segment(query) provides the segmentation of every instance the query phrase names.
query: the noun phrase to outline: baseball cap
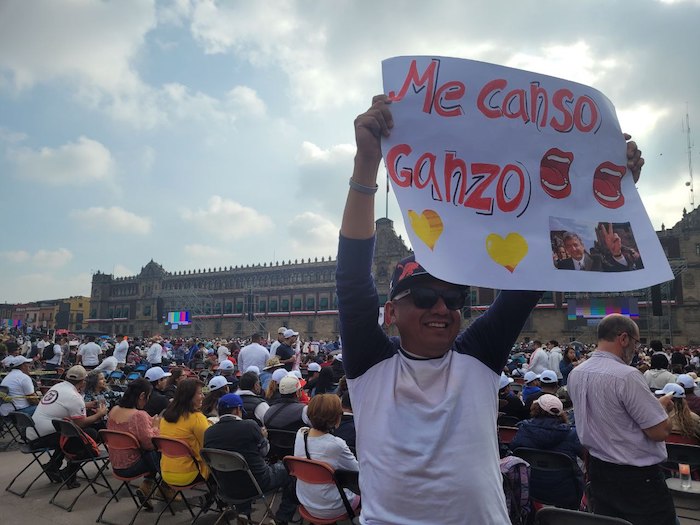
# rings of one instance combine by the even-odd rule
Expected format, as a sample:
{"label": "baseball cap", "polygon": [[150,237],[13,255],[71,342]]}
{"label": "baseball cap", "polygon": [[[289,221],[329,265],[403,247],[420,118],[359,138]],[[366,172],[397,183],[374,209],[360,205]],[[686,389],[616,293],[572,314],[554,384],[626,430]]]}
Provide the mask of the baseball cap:
{"label": "baseball cap", "polygon": [[229,360],[227,359],[220,363],[219,362],[218,369],[221,370],[230,370],[234,368],[234,367],[233,363]]}
{"label": "baseball cap", "polygon": [[318,372],[322,369],[321,368],[320,364],[313,362],[308,364],[307,369],[310,372]]}
{"label": "baseball cap", "polygon": [[214,391],[218,389],[228,385],[228,382],[226,378],[222,376],[215,376],[209,381],[208,386],[210,391]]}
{"label": "baseball cap", "polygon": [[684,389],[691,389],[696,387],[695,382],[691,376],[687,374],[682,374],[677,377],[677,384],[681,385]]}
{"label": "baseball cap", "polygon": [[166,373],[160,366],[156,366],[146,370],[145,377],[148,381],[153,382],[157,381],[165,377],[171,376],[171,373]]}
{"label": "baseball cap", "polygon": [[415,255],[411,255],[398,262],[392,274],[390,285],[389,300],[391,300],[400,292],[410,287],[418,278],[426,276],[439,280],[424,269],[415,259]]}
{"label": "baseball cap", "polygon": [[514,379],[505,375],[506,374],[502,372],[499,379],[499,390],[504,388],[510,384],[514,382]]}
{"label": "baseball cap", "polygon": [[281,380],[279,384],[279,390],[280,394],[292,394],[298,391],[301,387],[299,380],[293,375],[288,375]]}
{"label": "baseball cap", "polygon": [[283,326],[278,329],[277,333],[281,335],[285,333],[287,329],[287,328]]}
{"label": "baseball cap", "polygon": [[32,361],[33,360],[20,355],[21,356],[16,356],[12,358],[9,362],[10,363],[10,367],[18,367],[26,363],[31,363]]}
{"label": "baseball cap", "polygon": [[526,384],[531,382],[540,378],[540,376],[532,371],[529,371],[525,373],[524,377],[524,381]]}
{"label": "baseball cap", "polygon": [[219,399],[218,404],[219,409],[226,408],[230,408],[243,407],[243,402],[242,398],[238,395],[233,393],[228,393],[223,396]]}
{"label": "baseball cap", "polygon": [[298,332],[295,331],[291,329],[286,329],[283,334],[284,338],[288,338],[293,336],[297,336],[299,335]]}
{"label": "baseball cap", "polygon": [[72,380],[84,380],[87,375],[87,371],[83,366],[79,365],[75,365],[69,369],[66,373],[66,378]]}
{"label": "baseball cap", "polygon": [[561,400],[557,397],[553,395],[549,394],[544,394],[532,402],[538,403],[541,409],[549,414],[557,416],[563,412],[563,405]]}
{"label": "baseball cap", "polygon": [[244,372],[246,373],[249,372],[253,372],[259,375],[260,374],[260,370],[258,366],[254,365],[249,365]]}
{"label": "baseball cap", "polygon": [[660,395],[673,394],[673,398],[685,398],[685,390],[681,385],[673,383],[667,383],[662,390],[657,390],[654,392],[656,395]]}
{"label": "baseball cap", "polygon": [[544,370],[540,375],[540,380],[542,383],[549,384],[553,384],[558,382],[558,379],[555,372],[551,370]]}
{"label": "baseball cap", "polygon": [[272,375],[272,380],[276,381],[279,384],[283,378],[287,377],[288,373],[285,369],[279,369],[274,371]]}

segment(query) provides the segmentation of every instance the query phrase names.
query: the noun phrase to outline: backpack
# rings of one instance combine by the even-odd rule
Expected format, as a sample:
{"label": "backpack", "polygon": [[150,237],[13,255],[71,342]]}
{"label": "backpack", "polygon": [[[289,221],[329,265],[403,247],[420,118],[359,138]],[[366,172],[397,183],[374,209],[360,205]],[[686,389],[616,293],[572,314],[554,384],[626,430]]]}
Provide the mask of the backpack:
{"label": "backpack", "polygon": [[[76,426],[78,430],[78,436],[72,437],[67,437],[61,433],[59,440],[60,449],[68,459],[73,460],[89,459],[100,456],[100,451],[99,446],[93,438]],[[66,420],[71,421],[68,418]]]}
{"label": "backpack", "polygon": [[42,360],[46,361],[52,359],[54,356],[54,344],[50,343],[43,348],[42,353]]}
{"label": "backpack", "polygon": [[532,511],[532,507],[529,495],[529,486],[530,468],[529,464],[522,459],[516,456],[509,456],[500,460],[500,467],[503,478],[503,486],[508,514],[512,525],[524,525],[530,522],[533,515]]}

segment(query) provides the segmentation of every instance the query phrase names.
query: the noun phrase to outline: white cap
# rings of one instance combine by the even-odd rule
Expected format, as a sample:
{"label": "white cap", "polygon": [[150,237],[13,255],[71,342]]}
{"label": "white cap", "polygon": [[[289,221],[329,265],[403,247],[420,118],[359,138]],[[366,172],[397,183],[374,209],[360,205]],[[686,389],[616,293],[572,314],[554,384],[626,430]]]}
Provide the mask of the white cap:
{"label": "white cap", "polygon": [[289,375],[282,379],[279,385],[279,390],[280,394],[292,394],[298,391],[301,387],[299,380],[293,375]]}
{"label": "white cap", "polygon": [[229,360],[227,359],[218,364],[218,369],[221,370],[232,370],[234,367],[233,363]]}
{"label": "white cap", "polygon": [[531,382],[540,378],[541,377],[537,374],[531,371],[527,371],[524,376],[524,381],[526,384]]}
{"label": "white cap", "polygon": [[249,372],[253,372],[259,375],[260,374],[260,370],[258,366],[254,365],[249,365],[244,372],[246,373]]}
{"label": "white cap", "polygon": [[299,335],[298,332],[295,331],[291,329],[287,329],[283,334],[283,336],[285,339],[293,336],[297,336]]}
{"label": "white cap", "polygon": [[540,375],[539,377],[542,383],[551,384],[553,384],[558,383],[558,379],[555,372],[551,370],[544,370]]}
{"label": "white cap", "polygon": [[222,376],[215,376],[210,380],[208,384],[210,392],[211,391],[217,390],[229,384],[226,378]]}
{"label": "white cap", "polygon": [[308,364],[307,369],[310,372],[320,372],[321,368],[320,364],[319,364],[315,362],[312,362]]}
{"label": "white cap", "polygon": [[677,381],[675,381],[685,389],[688,389],[695,388],[695,382],[691,376],[687,374],[682,374],[677,377]]}
{"label": "white cap", "polygon": [[499,380],[499,390],[504,388],[510,384],[514,382],[514,379],[505,375],[506,374],[502,372],[500,377]]}
{"label": "white cap", "polygon": [[157,381],[163,378],[171,376],[171,373],[164,372],[162,368],[158,366],[154,366],[147,370],[145,374],[145,377],[148,381],[153,382]]}
{"label": "white cap", "polygon": [[283,378],[288,376],[288,375],[287,371],[283,368],[274,371],[272,375],[272,380],[276,381],[279,384]]}
{"label": "white cap", "polygon": [[657,390],[654,392],[656,395],[660,395],[673,394],[673,398],[685,398],[685,390],[681,385],[673,383],[667,383],[662,390]]}
{"label": "white cap", "polygon": [[26,363],[31,363],[32,361],[33,360],[20,355],[12,357],[9,361],[9,366],[12,367],[18,367]]}

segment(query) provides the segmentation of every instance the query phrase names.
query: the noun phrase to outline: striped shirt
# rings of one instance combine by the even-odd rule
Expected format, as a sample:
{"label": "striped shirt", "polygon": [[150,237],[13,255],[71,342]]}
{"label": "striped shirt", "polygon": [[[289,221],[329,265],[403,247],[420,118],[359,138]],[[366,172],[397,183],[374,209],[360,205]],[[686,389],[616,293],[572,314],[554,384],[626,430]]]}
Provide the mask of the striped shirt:
{"label": "striped shirt", "polygon": [[666,459],[665,443],[650,440],[643,431],[668,419],[665,410],[651,392],[639,370],[627,365],[618,357],[611,353],[596,349],[587,361],[578,366],[570,373],[567,386],[574,407],[577,433],[582,444],[587,447],[592,456],[604,461],[621,465],[648,466],[660,463]]}

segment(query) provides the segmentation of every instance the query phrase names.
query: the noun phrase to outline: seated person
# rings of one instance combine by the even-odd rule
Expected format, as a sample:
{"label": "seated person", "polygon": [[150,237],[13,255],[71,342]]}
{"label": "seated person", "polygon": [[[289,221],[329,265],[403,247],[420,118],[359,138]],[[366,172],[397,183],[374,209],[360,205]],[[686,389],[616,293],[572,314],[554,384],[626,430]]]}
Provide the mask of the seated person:
{"label": "seated person", "polygon": [[159,435],[160,416],[151,417],[143,410],[153,389],[151,385],[145,378],[140,378],[131,382],[117,404],[109,413],[106,429],[130,433],[138,440],[141,450],[139,454],[134,451],[109,449],[110,461],[115,473],[121,476],[128,477],[134,476],[144,473],[148,473],[136,493],[143,502],[146,495],[150,494],[155,482],[155,477],[159,470],[160,459],[154,448],[152,438]]}
{"label": "seated person", "polygon": [[209,391],[204,398],[201,409],[202,413],[209,419],[211,423],[215,423],[218,419],[218,402],[221,397],[229,392],[229,388],[227,380],[222,376],[215,376],[209,381],[208,385]]}
{"label": "seated person", "polygon": [[239,389],[236,393],[243,399],[244,419],[253,419],[259,426],[263,426],[264,417],[270,406],[260,394],[262,392],[259,377],[256,373],[251,371],[243,374],[240,378]]}
{"label": "seated person", "polygon": [[[266,436],[266,431],[253,421],[243,419],[243,400],[238,394],[227,394],[220,398],[218,406],[219,422],[207,429],[204,435],[204,447],[237,452],[244,456],[260,488],[265,492],[279,488],[283,488],[282,498],[274,519],[276,523],[286,523],[292,520],[296,509],[296,499],[294,495],[293,480],[289,475],[281,462],[269,465],[264,461],[269,448]],[[240,479],[241,472],[221,473],[217,475],[220,483],[219,490],[226,494],[227,488],[236,486]],[[250,516],[251,509],[249,504],[237,506],[240,512]],[[232,492],[231,497],[235,498],[236,494]]]}
{"label": "seated person", "polygon": [[265,391],[265,398],[269,404],[274,401],[280,397],[279,388],[278,390],[279,384],[283,378],[289,375],[286,369],[282,368],[277,368],[272,374]]}
{"label": "seated person", "polygon": [[174,438],[188,443],[194,453],[196,462],[189,458],[170,458],[165,456],[161,457],[161,467],[162,479],[170,485],[181,486],[190,484],[199,478],[206,479],[209,475],[208,468],[201,458],[200,453],[204,440],[204,433],[209,426],[209,423],[201,410],[203,400],[202,383],[196,379],[186,379],[181,382],[172,401],[164,411],[160,424],[160,433],[162,437]]}
{"label": "seated person", "polygon": [[356,433],[354,419],[349,392],[346,391],[341,398],[342,415],[340,423],[334,431],[334,435],[344,440],[351,449],[355,449],[356,445]]}
{"label": "seated person", "polygon": [[675,383],[668,383],[663,389],[655,391],[656,395],[661,396],[669,394],[672,396],[673,407],[668,416],[672,426],[672,433],[693,439],[700,442],[700,416],[690,410],[685,398],[686,395],[683,386]]}
{"label": "seated person", "polygon": [[531,371],[527,371],[524,376],[524,385],[522,391],[522,398],[525,405],[529,408],[530,403],[528,403],[530,396],[536,395],[540,393],[542,389],[540,387],[540,375]]}
{"label": "seated person", "polygon": [[306,406],[300,402],[300,393],[301,387],[299,381],[295,376],[287,375],[280,382],[279,387],[280,397],[270,403],[270,407],[264,417],[264,424],[267,429],[275,429],[291,431],[296,431],[300,428],[305,425],[303,417]]}
{"label": "seated person", "polygon": [[[522,447],[558,452],[565,454],[574,460],[578,457],[583,458],[584,449],[580,443],[574,428],[569,425],[561,400],[552,394],[544,394],[534,401],[531,408],[531,418],[518,424],[518,431],[509,446],[512,451]],[[531,477],[530,482],[531,494],[546,493],[558,501],[566,501],[575,495],[583,491],[583,475],[579,468],[574,486],[570,481],[569,474],[556,472],[550,474],[545,478],[539,475],[536,480]],[[572,499],[568,508],[578,508],[579,502]]]}
{"label": "seated person", "polygon": [[[358,462],[345,441],[330,432],[340,424],[343,412],[339,397],[333,394],[318,394],[312,398],[308,406],[308,418],[311,422],[311,428],[303,427],[298,431],[295,442],[294,455],[327,463],[334,469],[359,471]],[[310,484],[298,479],[296,488],[298,500],[313,516],[324,519],[329,519],[342,514],[346,511],[341,497],[335,484]],[[344,489],[346,498],[354,510],[359,506],[360,497],[348,489]]]}
{"label": "seated person", "polygon": [[99,400],[104,400],[107,404],[108,410],[119,400],[120,395],[112,390],[107,383],[105,376],[102,372],[93,370],[89,372],[86,381],[85,390],[83,395],[89,414]]}
{"label": "seated person", "polygon": [[499,381],[499,390],[498,394],[499,402],[499,412],[503,412],[505,415],[515,417],[521,420],[527,419],[529,417],[529,413],[520,399],[510,388],[510,384],[514,382],[514,380],[503,373],[502,372]]}
{"label": "seated person", "polygon": [[10,371],[2,380],[1,385],[8,388],[8,398],[0,405],[0,415],[5,417],[12,411],[20,411],[31,416],[35,410],[40,398],[36,393],[36,388],[29,374],[30,368],[33,360],[20,355],[16,355],[7,361]]}
{"label": "seated person", "polygon": [[155,366],[148,369],[145,374],[145,378],[151,383],[153,390],[147,403],[144,409],[149,415],[154,416],[162,413],[168,405],[170,400],[165,394],[165,390],[170,373],[166,373],[160,366]]}

